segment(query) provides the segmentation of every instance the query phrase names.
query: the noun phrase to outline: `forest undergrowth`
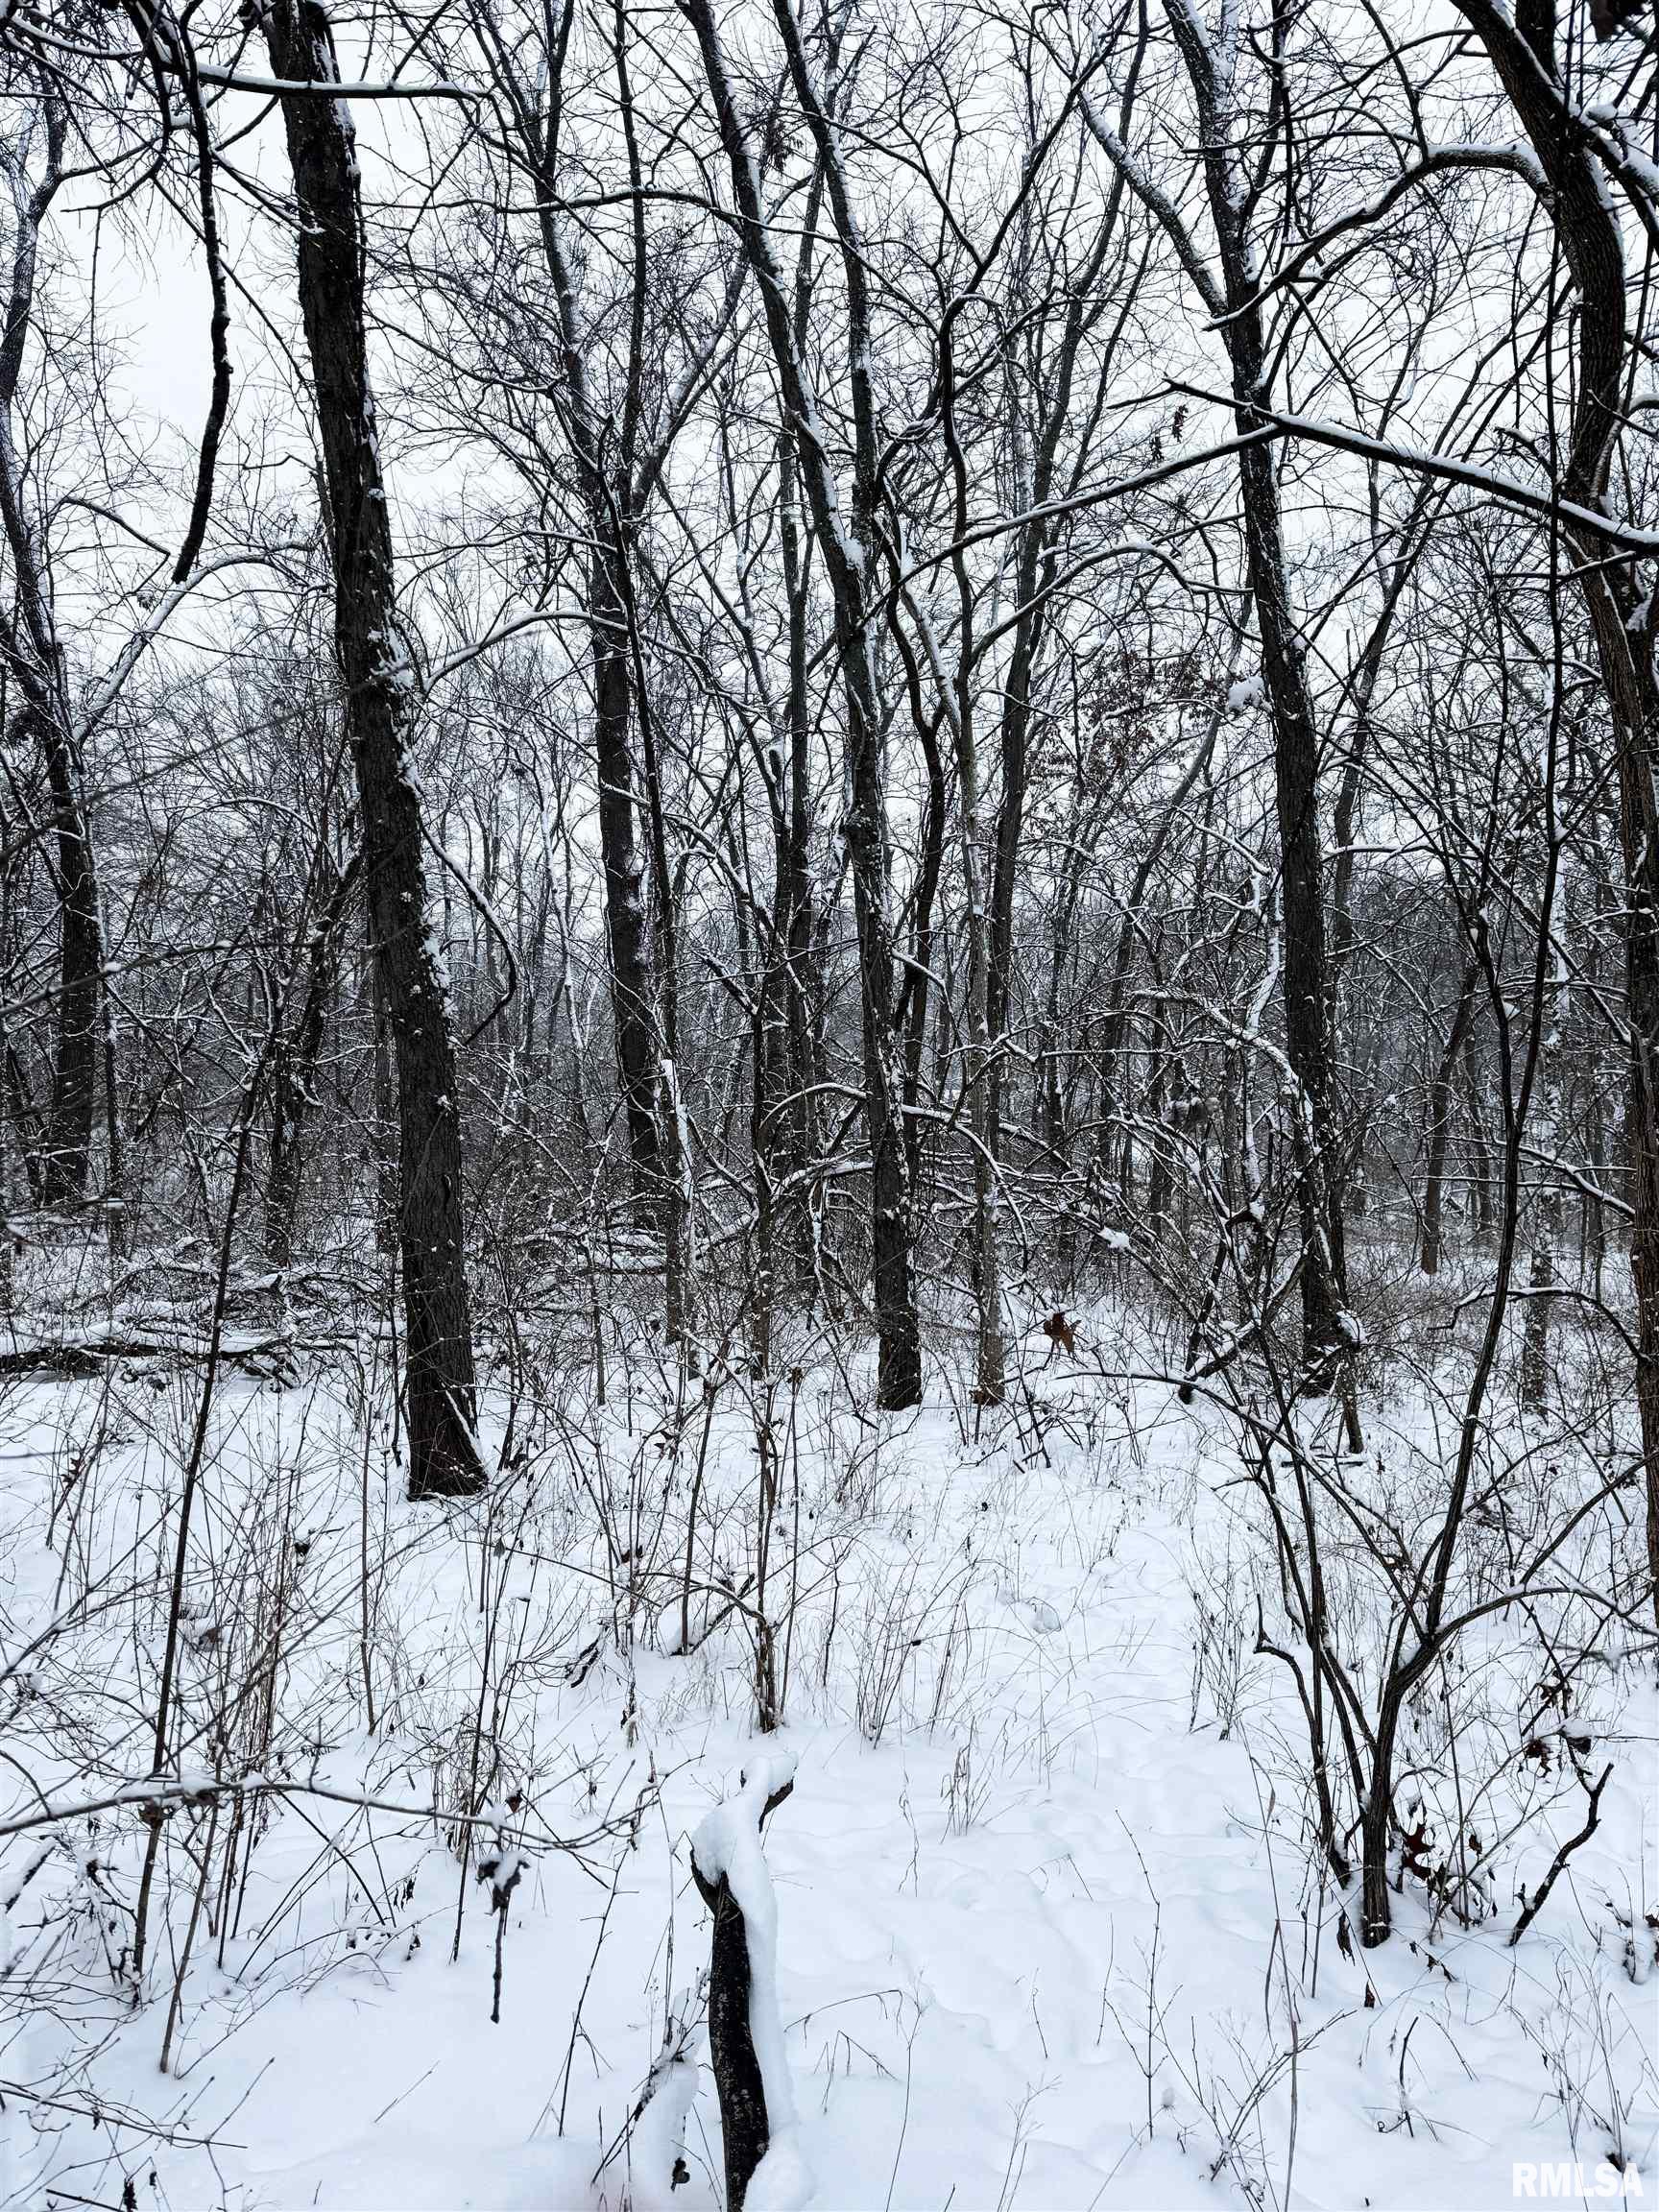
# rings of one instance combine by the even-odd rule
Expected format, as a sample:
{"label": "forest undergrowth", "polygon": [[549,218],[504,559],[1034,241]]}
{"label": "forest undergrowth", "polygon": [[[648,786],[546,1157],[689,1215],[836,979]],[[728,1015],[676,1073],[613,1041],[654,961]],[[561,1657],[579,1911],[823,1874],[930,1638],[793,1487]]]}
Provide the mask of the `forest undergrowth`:
{"label": "forest undergrowth", "polygon": [[[1569,2159],[1631,2194],[1654,2175],[1655,1719],[1651,1638],[1621,1624],[1643,1571],[1640,1520],[1603,1475],[1623,1417],[1590,1330],[1556,1331],[1575,1420],[1535,1417],[1500,1387],[1483,1421],[1451,1605],[1472,1615],[1404,1702],[1387,1853],[1393,1937],[1363,1945],[1358,1857],[1366,1743],[1386,1683],[1400,1572],[1378,1528],[1417,1539],[1441,1510],[1470,1334],[1455,1278],[1398,1306],[1367,1357],[1363,1454],[1348,1454],[1336,1402],[1306,1401],[1262,1470],[1257,1406],[1173,1387],[1179,1341],[1108,1286],[1063,1333],[1022,1333],[1008,1405],[977,1407],[965,1357],[921,1409],[872,1415],[860,1361],[831,1325],[791,1324],[770,1375],[713,1351],[695,1374],[620,1305],[606,1317],[605,1399],[568,1341],[505,1344],[483,1427],[494,1475],[478,1499],[410,1505],[383,1358],[271,1352],[252,1289],[203,1415],[204,1363],[155,1350],[71,1380],[12,1375],[4,1399],[5,2136],[12,2200],[192,2208],[720,2204],[719,2119],[705,2060],[708,1922],[688,1872],[689,1833],[770,1742],[798,1759],[795,1791],[768,1826],[786,2051],[818,2204],[862,2206],[1421,2205],[1510,2203],[1516,2161]],[[1339,1881],[1310,1771],[1304,1536],[1273,1537],[1285,1500],[1311,1482],[1328,1640],[1356,1695],[1357,1766],[1327,1698],[1325,1748]],[[697,2067],[681,2136],[641,2119],[665,2056]],[[19,1288],[86,1319],[55,1254]],[[109,1321],[135,1340],[164,1317],[129,1295]],[[1383,1256],[1364,1255],[1373,1310],[1390,1310]],[[168,1758],[151,1759],[170,1648]]]}

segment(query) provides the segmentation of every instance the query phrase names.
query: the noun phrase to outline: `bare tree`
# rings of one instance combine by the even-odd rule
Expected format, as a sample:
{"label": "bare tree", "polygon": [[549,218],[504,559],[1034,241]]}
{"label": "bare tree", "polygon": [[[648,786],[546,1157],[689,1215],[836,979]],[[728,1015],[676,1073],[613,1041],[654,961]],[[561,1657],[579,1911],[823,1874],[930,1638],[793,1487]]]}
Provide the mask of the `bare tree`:
{"label": "bare tree", "polygon": [[0,357],[0,514],[13,579],[12,608],[0,618],[0,651],[17,690],[20,731],[36,749],[45,770],[49,817],[42,835],[50,850],[59,921],[59,968],[50,1093],[36,1142],[38,1196],[46,1207],[70,1206],[85,1197],[99,1097],[104,926],[79,725],[48,573],[46,547],[37,515],[38,490],[29,485],[18,429],[19,382],[34,319],[41,229],[63,179],[68,114],[62,95],[48,84],[20,104],[18,135],[0,146],[12,228]]}
{"label": "bare tree", "polygon": [[466,1258],[459,1087],[443,956],[430,911],[424,824],[414,761],[416,675],[407,649],[400,645],[392,541],[368,361],[365,295],[366,236],[349,105],[328,88],[340,82],[328,19],[318,0],[285,0],[263,19],[273,70],[284,86],[281,107],[295,188],[299,231],[299,287],[324,458],[336,609],[335,643],[362,812],[366,897],[397,1059],[398,1131],[398,1227],[403,1286],[411,1497],[467,1495],[485,1481],[475,1435],[475,1384]]}
{"label": "bare tree", "polygon": [[876,669],[878,446],[871,362],[869,284],[853,196],[831,117],[814,83],[797,23],[781,0],[774,12],[794,90],[812,135],[839,244],[845,293],[845,360],[852,395],[854,450],[845,510],[824,420],[799,343],[791,299],[760,197],[760,177],[709,0],[689,0],[685,11],[696,34],[736,206],[743,248],[761,299],[774,365],[833,602],[846,718],[847,810],[843,824],[858,929],[865,1117],[871,1150],[871,1215],[875,1302],[879,1352],[878,1403],[893,1409],[918,1403],[922,1387],[921,1343],[913,1267],[914,1189],[903,1121],[904,1080],[896,1023],[888,819],[881,757],[882,718]]}
{"label": "bare tree", "polygon": [[[1170,31],[1190,83],[1201,147],[1205,201],[1214,252],[1206,257],[1191,227],[1092,99],[1084,105],[1097,143],[1170,238],[1176,256],[1227,348],[1237,431],[1246,567],[1262,658],[1262,680],[1273,723],[1275,781],[1285,933],[1284,1001],[1288,1060],[1304,1098],[1298,1144],[1303,1238],[1302,1302],[1305,1354],[1311,1378],[1328,1382],[1349,1346],[1344,1234],[1334,1125],[1326,907],[1318,789],[1319,732],[1291,590],[1275,452],[1261,433],[1273,373],[1255,232],[1286,111],[1282,97],[1270,93],[1263,123],[1255,129],[1240,78],[1246,60],[1238,17],[1229,11],[1212,33],[1191,8],[1176,5],[1166,10]],[[1281,16],[1272,31],[1277,51],[1287,26]]]}

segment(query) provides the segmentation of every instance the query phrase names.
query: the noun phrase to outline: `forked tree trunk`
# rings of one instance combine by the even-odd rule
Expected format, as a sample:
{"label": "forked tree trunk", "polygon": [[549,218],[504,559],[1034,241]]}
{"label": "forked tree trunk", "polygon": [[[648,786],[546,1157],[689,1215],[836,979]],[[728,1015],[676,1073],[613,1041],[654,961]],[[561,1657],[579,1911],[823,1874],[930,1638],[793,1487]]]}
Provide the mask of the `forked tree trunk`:
{"label": "forked tree trunk", "polygon": [[[364,233],[353,126],[344,99],[289,91],[280,98],[299,216],[299,289],[324,453],[335,589],[336,647],[363,817],[364,863],[373,954],[383,983],[397,1066],[399,1169],[398,1222],[403,1288],[411,1498],[469,1495],[485,1481],[475,1437],[475,1381],[465,1256],[459,1091],[442,954],[429,911],[420,796],[410,755],[414,727],[412,670],[399,651],[392,544],[366,351]],[[262,17],[273,72],[283,83],[335,84],[338,74],[328,17],[319,0],[277,0]]]}

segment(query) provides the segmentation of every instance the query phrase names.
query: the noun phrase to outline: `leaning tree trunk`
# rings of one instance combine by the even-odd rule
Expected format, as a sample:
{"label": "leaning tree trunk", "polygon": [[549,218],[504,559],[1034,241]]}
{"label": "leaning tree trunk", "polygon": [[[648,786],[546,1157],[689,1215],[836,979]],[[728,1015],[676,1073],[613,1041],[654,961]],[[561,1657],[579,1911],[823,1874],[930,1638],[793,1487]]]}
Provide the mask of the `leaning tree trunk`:
{"label": "leaning tree trunk", "polygon": [[[364,285],[365,246],[353,128],[345,100],[291,90],[280,97],[299,215],[299,288],[325,460],[335,585],[337,651],[362,811],[367,896],[374,956],[384,986],[396,1054],[400,1173],[398,1201],[412,1498],[466,1495],[485,1480],[474,1433],[475,1383],[465,1256],[458,1083],[441,947],[429,918],[421,803],[410,754],[413,727],[411,670],[398,650],[393,552],[368,367]],[[285,83],[325,85],[339,82],[328,17],[319,0],[278,0],[262,18],[274,74]]]}
{"label": "leaning tree trunk", "polygon": [[[712,1920],[708,1993],[709,2054],[720,2109],[728,2212],[743,2212],[751,2184],[778,2131],[792,2124],[792,2109],[773,2110],[756,2037],[756,1977],[761,1976],[760,2009],[775,2006],[775,1930],[757,1930],[761,1955],[753,1953],[744,1905],[723,1863],[738,1840],[726,1826],[753,1818],[758,1828],[793,1791],[793,1760],[764,1762],[753,1776],[745,1775],[739,1795],[708,1816],[693,1841],[690,1871]],[[757,1882],[754,1851],[743,1886],[753,1906],[769,1902],[770,1881],[762,1866]],[[787,2083],[774,2080],[774,2092],[786,2092]]]}

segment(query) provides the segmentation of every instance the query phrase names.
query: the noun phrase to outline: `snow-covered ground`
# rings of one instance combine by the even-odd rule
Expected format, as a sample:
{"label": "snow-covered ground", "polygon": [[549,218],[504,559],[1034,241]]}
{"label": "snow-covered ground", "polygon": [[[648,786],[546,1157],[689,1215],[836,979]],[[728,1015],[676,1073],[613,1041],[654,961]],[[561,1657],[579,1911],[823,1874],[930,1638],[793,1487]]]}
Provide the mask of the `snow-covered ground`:
{"label": "snow-covered ground", "polygon": [[[1392,1940],[1358,1951],[1309,1842],[1305,1735],[1286,1670],[1255,1652],[1257,1598],[1279,1629],[1276,1581],[1224,1417],[1118,1379],[1122,1316],[1082,1322],[1074,1360],[1034,1333],[1016,1407],[981,1418],[944,1398],[914,1415],[860,1418],[832,1365],[778,1385],[770,1429],[776,1505],[758,1587],[756,1390],[739,1375],[674,1403],[655,1384],[596,1409],[571,1382],[493,1408],[508,1462],[487,1503],[440,1509],[402,1503],[373,1377],[222,1384],[194,1506],[180,1691],[186,1778],[238,1782],[161,1819],[143,2004],[132,2002],[130,1947],[148,1825],[128,1804],[0,1840],[12,1962],[0,2040],[6,2202],[204,2208],[706,2207],[721,2203],[718,2117],[700,2020],[709,1921],[689,1873],[690,1836],[760,1757],[794,1756],[797,1781],[764,1832],[776,1900],[778,1993],[804,2159],[820,2207],[1021,2212],[1219,2205],[1470,2208],[1516,2203],[1515,2164],[1578,2160],[1583,2192],[1659,2193],[1654,1946],[1655,1717],[1651,1662],[1610,1649],[1550,1717],[1615,1767],[1599,1817],[1533,1927],[1511,1948],[1517,1900],[1583,1821],[1586,1791],[1565,1760],[1523,1756],[1545,1627],[1505,1614],[1487,1623],[1448,1682],[1402,1763],[1435,1848],[1443,1774],[1455,1771],[1469,1829],[1489,1828],[1485,1918],[1446,1911],[1404,1869]],[[148,1774],[178,1497],[199,1377],[163,1371],[12,1385],[3,1407],[5,1817],[102,1800]],[[628,2130],[666,2036],[695,2062],[678,2186],[666,2104]],[[766,1740],[754,1732],[757,1637],[769,1651],[785,1724]],[[1396,1434],[1372,1416],[1378,1471],[1433,1443],[1404,1412]]]}

